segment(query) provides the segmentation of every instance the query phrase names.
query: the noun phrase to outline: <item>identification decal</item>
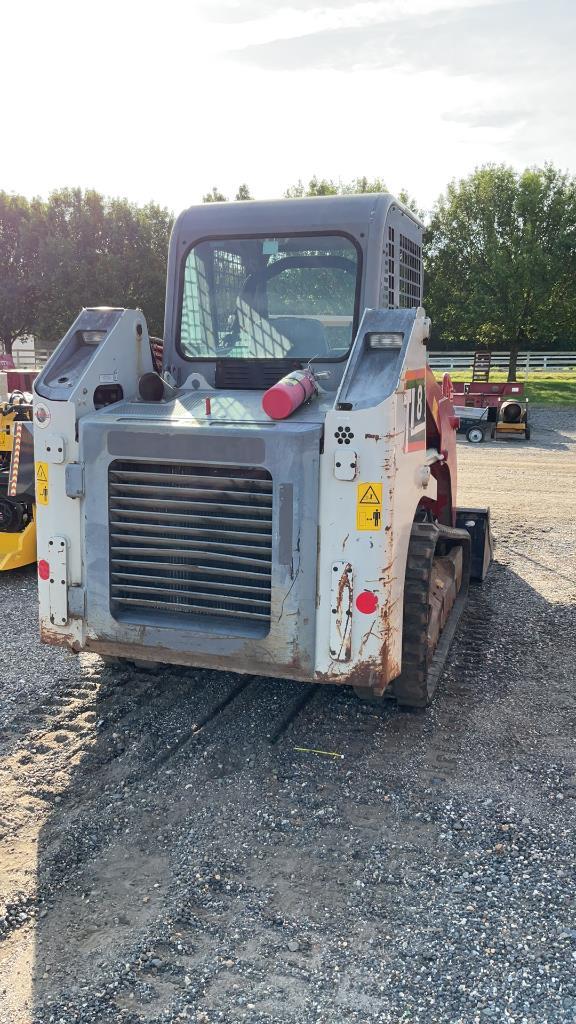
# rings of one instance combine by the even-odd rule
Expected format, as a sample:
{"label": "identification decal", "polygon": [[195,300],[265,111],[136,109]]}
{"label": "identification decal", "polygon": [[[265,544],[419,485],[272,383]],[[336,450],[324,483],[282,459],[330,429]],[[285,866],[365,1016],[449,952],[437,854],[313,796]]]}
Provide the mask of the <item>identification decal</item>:
{"label": "identification decal", "polygon": [[51,416],[50,409],[42,403],[34,402],[34,419],[37,426],[42,429],[46,428],[49,424],[51,420]]}
{"label": "identification decal", "polygon": [[408,370],[405,375],[405,381],[404,402],[406,411],[405,430],[405,443],[404,448],[405,452],[411,452],[425,450],[426,446],[426,402],[425,369]]}
{"label": "identification decal", "polygon": [[36,499],[39,504],[45,505],[49,505],[49,465],[45,462],[35,462]]}
{"label": "identification decal", "polygon": [[357,484],[356,521],[357,530],[380,530],[382,522],[382,482],[365,482]]}

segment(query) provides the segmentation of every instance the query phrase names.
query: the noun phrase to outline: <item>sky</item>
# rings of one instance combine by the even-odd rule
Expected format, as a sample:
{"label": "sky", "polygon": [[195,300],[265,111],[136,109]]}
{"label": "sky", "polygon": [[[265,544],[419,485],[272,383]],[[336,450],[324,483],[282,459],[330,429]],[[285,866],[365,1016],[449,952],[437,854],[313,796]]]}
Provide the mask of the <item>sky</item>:
{"label": "sky", "polygon": [[405,188],[428,210],[448,181],[468,174],[479,164],[497,161],[519,168],[548,161],[576,173],[576,135],[574,131],[576,11],[575,0],[274,0],[191,0],[187,2],[134,0],[29,0],[3,5],[0,74],[0,189],[33,197],[70,184],[143,203],[153,200],[176,212],[197,202],[214,184],[231,198],[244,181],[256,198],[280,197],[289,185],[315,175],[343,182],[364,175],[383,178],[392,193]]}

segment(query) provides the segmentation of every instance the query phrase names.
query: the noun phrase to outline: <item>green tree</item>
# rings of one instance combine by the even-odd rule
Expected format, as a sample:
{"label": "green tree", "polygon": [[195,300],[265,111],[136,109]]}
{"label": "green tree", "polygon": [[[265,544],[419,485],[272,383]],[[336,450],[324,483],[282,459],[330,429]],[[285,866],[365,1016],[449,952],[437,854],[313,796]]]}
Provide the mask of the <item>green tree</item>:
{"label": "green tree", "polygon": [[549,165],[518,172],[504,165],[486,165],[461,181],[451,183],[438,201],[433,212],[427,240],[427,308],[444,341],[504,345],[510,349],[509,380],[515,379],[519,349],[565,337],[576,332],[576,303],[573,284],[576,279],[576,180]]}
{"label": "green tree", "polygon": [[384,193],[388,191],[384,180],[378,177],[374,179],[369,179],[365,176],[357,178],[346,184],[340,186],[340,190],[341,194],[354,194],[377,193]]}
{"label": "green tree", "polygon": [[[371,179],[365,176],[355,178],[348,182],[340,182],[336,184],[333,180],[324,178],[319,180],[315,175],[306,186],[300,178],[296,184],[289,187],[285,193],[285,198],[300,198],[308,196],[337,195],[351,195],[371,193],[387,193],[388,189],[384,180],[379,177]],[[405,189],[401,189],[397,198],[423,220],[424,213],[416,201]]]}
{"label": "green tree", "polygon": [[398,199],[421,220],[424,221],[426,217],[426,213],[419,205],[416,199],[404,188],[401,188],[398,194]]}
{"label": "green tree", "polygon": [[235,198],[237,201],[241,201],[252,200],[253,198],[250,192],[249,188],[247,184],[241,184],[238,189]]}
{"label": "green tree", "polygon": [[285,198],[301,198],[307,196],[320,196],[335,195],[339,193],[339,186],[332,181],[327,179],[319,179],[314,175],[306,187],[300,178],[297,184],[289,187],[285,193]]}
{"label": "green tree", "polygon": [[336,183],[332,180],[324,178],[320,179],[314,175],[306,186],[300,178],[297,184],[289,187],[285,193],[285,198],[300,198],[310,196],[346,195],[388,191],[382,179],[378,178],[370,180],[366,176],[354,179],[347,183]]}
{"label": "green tree", "polygon": [[32,333],[39,295],[38,266],[38,253],[45,228],[44,209],[40,200],[29,201],[23,197],[0,192],[0,343],[5,353],[11,354],[14,340],[21,335]]}
{"label": "green tree", "polygon": [[223,202],[227,201],[227,197],[215,186],[213,186],[210,192],[207,193],[202,197],[202,203]]}
{"label": "green tree", "polygon": [[38,283],[38,296],[32,331],[45,341],[55,341],[64,333],[83,306],[110,305],[142,308],[151,334],[162,334],[167,253],[172,217],[168,211],[152,203],[141,208],[123,199],[108,199],[95,192],[66,188],[53,193],[45,205],[45,232],[38,250],[35,275]]}

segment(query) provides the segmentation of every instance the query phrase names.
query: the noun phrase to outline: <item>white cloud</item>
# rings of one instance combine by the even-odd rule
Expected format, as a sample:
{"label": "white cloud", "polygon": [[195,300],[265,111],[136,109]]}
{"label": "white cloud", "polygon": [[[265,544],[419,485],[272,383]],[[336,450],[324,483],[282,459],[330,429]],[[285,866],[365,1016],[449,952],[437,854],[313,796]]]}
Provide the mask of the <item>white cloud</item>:
{"label": "white cloud", "polygon": [[127,0],[120,4],[105,0],[91,8],[64,0],[51,4],[13,5],[3,13],[4,48],[0,76],[3,101],[1,187],[33,195],[66,184],[78,184],[143,201],[153,198],[177,210],[197,200],[215,183],[229,195],[245,180],[259,197],[279,196],[288,184],[315,174],[344,180],[364,174],[383,177],[394,191],[404,185],[427,207],[449,178],[467,173],[478,163],[500,159],[517,164],[550,160],[576,169],[576,144],[572,133],[574,81],[571,41],[576,23],[573,7],[558,0],[478,3],[473,0],[383,0],[348,4],[339,0],[243,0],[232,19],[230,3],[220,0],[189,6],[166,0],[160,9]]}

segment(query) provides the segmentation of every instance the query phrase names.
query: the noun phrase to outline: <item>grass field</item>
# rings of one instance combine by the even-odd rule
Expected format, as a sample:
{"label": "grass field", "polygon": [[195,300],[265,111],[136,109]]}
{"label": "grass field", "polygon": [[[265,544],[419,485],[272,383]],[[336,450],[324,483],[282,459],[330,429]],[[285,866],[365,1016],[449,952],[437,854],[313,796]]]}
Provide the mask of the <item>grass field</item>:
{"label": "grass field", "polygon": [[[576,405],[576,369],[567,371],[531,371],[526,382],[527,386],[527,395],[531,403],[545,404]],[[455,371],[451,373],[452,379],[460,381],[471,379],[471,371]],[[492,371],[490,375],[490,380],[496,382],[506,380],[507,376],[505,372]],[[518,374],[518,380],[525,382],[525,373],[521,370]],[[442,375],[441,371],[435,370],[436,377],[440,380]]]}

